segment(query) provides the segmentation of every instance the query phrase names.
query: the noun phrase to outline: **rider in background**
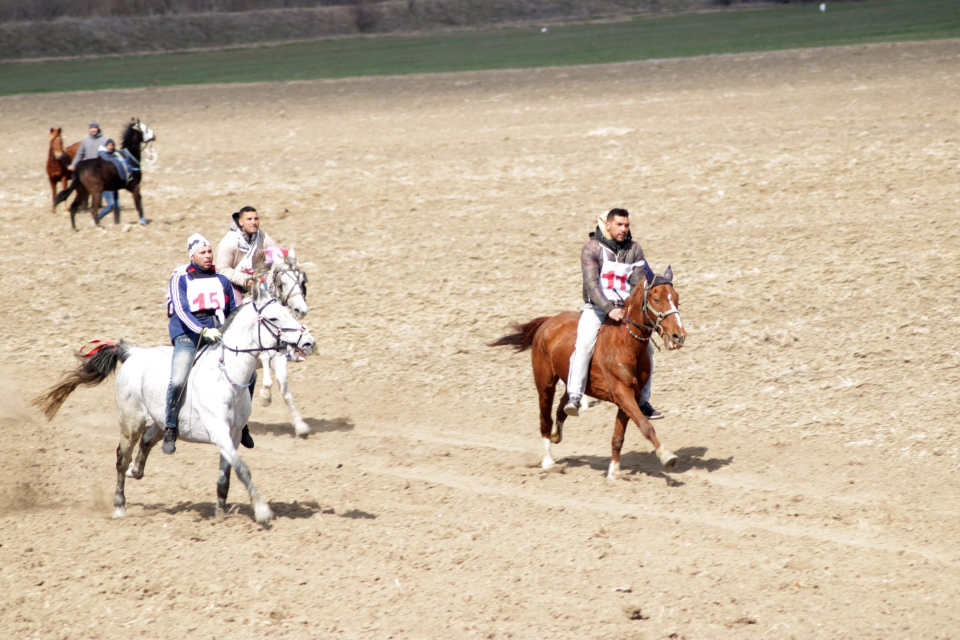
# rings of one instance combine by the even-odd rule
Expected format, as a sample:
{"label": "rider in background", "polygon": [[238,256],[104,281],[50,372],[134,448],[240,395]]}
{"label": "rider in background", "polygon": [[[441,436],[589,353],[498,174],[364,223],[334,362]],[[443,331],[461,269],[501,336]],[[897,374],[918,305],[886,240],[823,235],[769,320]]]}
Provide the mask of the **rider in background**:
{"label": "rider in background", "polygon": [[89,135],[82,140],[77,152],[69,168],[73,172],[78,164],[83,160],[97,158],[101,146],[103,142],[103,135],[100,129],[98,122],[94,121],[89,123]]}
{"label": "rider in background", "polygon": [[[578,416],[600,327],[608,317],[618,323],[624,316],[624,302],[636,284],[642,281],[649,266],[645,262],[642,247],[632,240],[628,210],[615,207],[604,217],[598,218],[597,229],[589,234],[590,239],[583,247],[581,253],[584,304],[581,309],[574,352],[571,356],[567,387],[569,399],[563,410],[569,416]],[[653,359],[653,347],[648,343],[648,355],[651,367],[651,376],[641,391],[640,411],[650,420],[662,418],[662,414],[650,405]]]}
{"label": "rider in background", "polygon": [[[197,233],[190,236],[187,240],[190,263],[175,269],[170,281],[168,310],[169,322],[169,334],[174,347],[170,381],[167,392],[166,415],[162,451],[166,454],[174,454],[176,447],[178,418],[182,403],[183,394],[198,346],[202,341],[217,342],[221,339],[220,329],[225,319],[237,306],[232,286],[226,278],[216,273],[213,264],[212,246],[201,234]],[[250,437],[245,427],[245,435]]]}
{"label": "rider in background", "polygon": [[238,212],[232,214],[230,229],[218,245],[217,256],[217,272],[227,277],[237,291],[239,298],[248,294],[255,283],[254,275],[264,259],[264,250],[275,245],[274,241],[264,232],[260,230],[260,223],[257,210],[251,206],[245,206]]}

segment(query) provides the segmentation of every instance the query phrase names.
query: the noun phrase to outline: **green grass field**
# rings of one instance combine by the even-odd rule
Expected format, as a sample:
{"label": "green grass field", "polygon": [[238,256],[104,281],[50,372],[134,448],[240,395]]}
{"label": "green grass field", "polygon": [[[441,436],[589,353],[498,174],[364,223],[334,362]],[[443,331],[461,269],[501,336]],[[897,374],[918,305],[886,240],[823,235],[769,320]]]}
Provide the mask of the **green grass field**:
{"label": "green grass field", "polygon": [[639,18],[613,23],[550,25],[548,33],[540,33],[540,26],[500,28],[416,36],[365,36],[259,48],[62,61],[0,63],[0,95],[45,92],[232,82],[275,81],[572,65],[882,42],[960,38],[960,0],[874,0],[856,3],[828,4],[826,13],[813,4]]}

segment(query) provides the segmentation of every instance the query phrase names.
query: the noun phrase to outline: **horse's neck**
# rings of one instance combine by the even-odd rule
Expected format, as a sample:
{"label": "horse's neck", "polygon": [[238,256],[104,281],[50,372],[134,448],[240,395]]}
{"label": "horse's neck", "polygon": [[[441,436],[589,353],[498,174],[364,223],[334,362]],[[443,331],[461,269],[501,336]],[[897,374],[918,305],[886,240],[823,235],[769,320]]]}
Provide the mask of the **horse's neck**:
{"label": "horse's neck", "polygon": [[127,150],[139,163],[141,152],[142,142],[142,138],[136,137],[129,141],[129,144],[124,144],[123,149]]}
{"label": "horse's neck", "polygon": [[224,347],[223,354],[224,367],[227,369],[229,377],[236,383],[246,382],[254,371],[259,357],[260,349],[264,346],[261,342],[261,338],[265,339],[268,349],[275,340],[258,322],[258,317],[251,307],[247,309],[242,309],[237,313],[243,315],[236,317],[222,337]]}

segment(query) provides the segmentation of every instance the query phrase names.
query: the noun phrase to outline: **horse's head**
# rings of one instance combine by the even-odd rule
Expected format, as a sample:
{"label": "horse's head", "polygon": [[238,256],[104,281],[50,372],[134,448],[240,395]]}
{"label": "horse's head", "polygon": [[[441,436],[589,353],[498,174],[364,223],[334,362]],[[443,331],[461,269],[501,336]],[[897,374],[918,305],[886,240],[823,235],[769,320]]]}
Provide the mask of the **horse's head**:
{"label": "horse's head", "polygon": [[135,118],[133,118],[124,131],[121,137],[121,143],[123,148],[129,151],[139,158],[142,146],[157,139],[152,130]]}
{"label": "horse's head", "polygon": [[264,287],[258,285],[253,288],[251,304],[257,315],[257,330],[259,343],[263,348],[281,350],[286,349],[289,353],[304,356],[312,354],[315,349],[316,343],[306,326],[299,323],[294,317],[291,311],[285,307]]}
{"label": "horse's head", "polygon": [[[631,324],[635,324],[639,327],[660,334],[668,351],[682,347],[686,337],[679,311],[679,295],[674,288],[672,268],[668,266],[667,270],[661,275],[657,275],[651,270],[647,270],[643,288],[637,287],[627,301],[625,313]],[[640,306],[639,312],[629,313],[632,306]]]}
{"label": "horse's head", "polygon": [[157,140],[153,131],[146,125],[136,118],[131,118],[131,127],[135,129],[142,135],[141,143],[144,144]]}
{"label": "horse's head", "polygon": [[49,137],[50,146],[56,158],[61,158],[64,152],[62,137],[62,129],[59,127],[51,127]]}
{"label": "horse's head", "polygon": [[265,274],[264,283],[270,292],[279,302],[290,310],[298,320],[303,318],[309,310],[306,301],[306,290],[307,276],[298,267],[295,251],[292,247],[289,251],[284,250],[279,247],[271,247],[266,250],[272,255],[272,264]]}

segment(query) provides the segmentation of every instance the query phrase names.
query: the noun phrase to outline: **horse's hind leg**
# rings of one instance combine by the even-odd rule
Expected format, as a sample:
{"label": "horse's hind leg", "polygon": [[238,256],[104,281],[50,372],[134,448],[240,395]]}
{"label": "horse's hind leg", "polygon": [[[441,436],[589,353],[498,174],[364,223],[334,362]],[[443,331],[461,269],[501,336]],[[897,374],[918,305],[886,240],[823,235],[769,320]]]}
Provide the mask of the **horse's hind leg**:
{"label": "horse's hind leg", "polygon": [[115,518],[120,518],[126,516],[125,505],[126,502],[124,492],[125,486],[126,472],[131,462],[134,447],[137,439],[126,432],[122,434],[120,442],[117,449],[117,461],[116,465],[117,473],[117,482],[114,503],[115,510],[113,516]]}
{"label": "horse's hind leg", "polygon": [[310,434],[310,427],[306,424],[294,403],[294,399],[288,383],[288,369],[287,360],[284,356],[280,355],[274,358],[277,386],[285,401],[292,416],[296,435],[304,438]]}
{"label": "horse's hind leg", "polygon": [[221,454],[220,459],[220,474],[217,483],[217,502],[215,516],[218,518],[225,514],[230,483],[230,478],[231,466],[228,460]]}
{"label": "horse's hind leg", "polygon": [[616,418],[614,434],[611,441],[612,449],[611,460],[607,475],[607,479],[615,479],[620,471],[620,457],[625,435],[626,427],[629,420],[628,414],[619,408]]}
{"label": "horse's hind leg", "polygon": [[153,447],[162,440],[163,434],[163,430],[154,423],[149,426],[139,441],[139,447],[138,452],[133,464],[128,470],[126,475],[135,479],[142,479],[144,472],[146,461]]}
{"label": "horse's hind leg", "polygon": [[554,437],[552,433],[553,423],[552,417],[553,403],[558,378],[551,369],[546,371],[546,367],[538,367],[535,361],[534,366],[534,376],[539,396],[540,418],[540,430],[544,449],[544,453],[541,465],[542,469],[550,469],[555,463],[551,453],[551,443],[559,443],[562,438],[560,432]]}

